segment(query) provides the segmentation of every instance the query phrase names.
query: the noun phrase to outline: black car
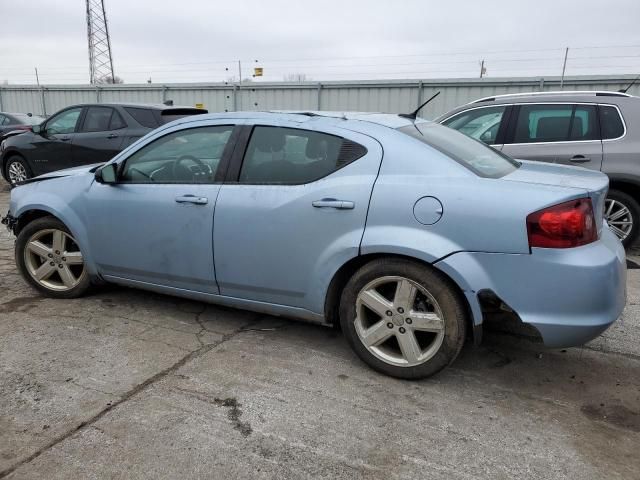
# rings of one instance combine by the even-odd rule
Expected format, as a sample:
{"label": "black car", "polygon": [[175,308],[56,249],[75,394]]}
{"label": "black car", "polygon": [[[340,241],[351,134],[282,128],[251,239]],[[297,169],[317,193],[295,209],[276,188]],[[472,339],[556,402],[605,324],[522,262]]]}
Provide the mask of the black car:
{"label": "black car", "polygon": [[23,180],[49,172],[80,165],[106,162],[129,145],[152,130],[166,123],[185,116],[207,113],[207,110],[189,107],[141,104],[87,104],[68,107],[53,115],[40,125],[33,126],[31,130],[5,139],[0,146],[0,166],[3,177],[12,185]]}
{"label": "black car", "polygon": [[30,130],[34,125],[38,125],[43,122],[46,118],[28,113],[14,113],[0,112],[0,141],[4,136],[4,135],[10,132],[24,130]]}

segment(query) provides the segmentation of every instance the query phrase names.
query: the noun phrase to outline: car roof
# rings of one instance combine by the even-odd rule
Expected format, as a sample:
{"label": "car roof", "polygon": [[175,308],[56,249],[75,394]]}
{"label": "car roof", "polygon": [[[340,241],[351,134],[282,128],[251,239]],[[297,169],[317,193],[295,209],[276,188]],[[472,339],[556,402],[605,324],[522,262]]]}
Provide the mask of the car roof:
{"label": "car roof", "polygon": [[638,98],[626,93],[610,91],[545,91],[541,92],[523,92],[510,94],[496,95],[485,97],[472,101],[468,105],[474,104],[495,103],[520,103],[532,101],[539,102],[544,101],[559,102],[563,101],[582,102],[593,102],[597,97],[599,102],[606,101],[627,101],[632,98],[634,102]]}
{"label": "car roof", "polygon": [[[357,112],[317,111],[307,110],[293,111],[271,110],[269,111],[250,111],[228,112],[213,113],[198,115],[197,120],[210,120],[230,118],[235,119],[239,118],[257,120],[264,119],[290,121],[301,123],[314,120],[322,120],[324,123],[338,125],[346,121],[356,121],[367,122],[395,129],[410,125],[414,122],[397,114],[373,112]],[[175,121],[174,123],[180,123],[192,121],[189,117]],[[417,121],[422,122],[427,120],[418,118]]]}
{"label": "car roof", "polygon": [[118,106],[123,107],[142,108],[154,110],[180,110],[184,109],[193,110],[201,110],[196,107],[190,106],[174,105],[170,105],[151,103],[122,102],[109,102],[107,103],[86,103],[73,105],[65,108],[84,107],[102,106],[113,107]]}

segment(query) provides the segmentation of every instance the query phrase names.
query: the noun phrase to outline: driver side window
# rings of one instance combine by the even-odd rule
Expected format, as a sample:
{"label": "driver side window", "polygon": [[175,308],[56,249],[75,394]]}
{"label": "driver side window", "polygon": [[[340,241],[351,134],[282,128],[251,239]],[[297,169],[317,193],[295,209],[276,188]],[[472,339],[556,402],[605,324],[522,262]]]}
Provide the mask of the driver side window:
{"label": "driver side window", "polygon": [[224,151],[234,126],[211,126],[194,128],[174,132],[162,137],[143,147],[128,158],[120,175],[119,181],[123,183],[213,183]]}
{"label": "driver side window", "polygon": [[59,134],[69,134],[75,132],[76,125],[81,112],[82,108],[72,108],[74,109],[67,110],[51,118],[46,125],[46,133],[50,135]]}

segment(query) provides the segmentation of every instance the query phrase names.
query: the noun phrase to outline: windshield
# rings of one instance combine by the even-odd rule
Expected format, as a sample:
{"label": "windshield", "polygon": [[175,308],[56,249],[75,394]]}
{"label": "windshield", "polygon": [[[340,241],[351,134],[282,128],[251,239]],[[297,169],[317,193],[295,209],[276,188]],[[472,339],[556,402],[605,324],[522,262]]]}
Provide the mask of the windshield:
{"label": "windshield", "polygon": [[32,116],[24,114],[13,114],[13,116],[20,124],[27,125],[37,125],[43,122],[44,118],[39,116],[33,115]]}
{"label": "windshield", "polygon": [[499,178],[510,173],[519,167],[519,163],[507,156],[477,140],[469,137],[457,131],[432,122],[420,122],[400,128],[398,130],[415,138],[425,143],[446,155],[471,170],[479,176],[491,178]]}

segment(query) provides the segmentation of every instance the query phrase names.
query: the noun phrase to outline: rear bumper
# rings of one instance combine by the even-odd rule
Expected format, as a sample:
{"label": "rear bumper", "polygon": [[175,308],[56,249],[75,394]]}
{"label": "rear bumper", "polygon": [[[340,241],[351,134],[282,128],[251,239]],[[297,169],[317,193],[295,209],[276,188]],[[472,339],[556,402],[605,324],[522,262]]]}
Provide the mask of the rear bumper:
{"label": "rear bumper", "polygon": [[[599,241],[581,247],[566,249],[533,249],[532,254],[501,254],[460,252],[436,263],[438,267],[450,275],[463,289],[470,303],[478,302],[477,292],[484,289],[491,290],[514,310],[522,321],[535,327],[540,333],[546,346],[563,347],[582,345],[600,334],[619,318],[626,303],[626,263],[624,249],[613,233],[605,226]],[[479,305],[472,305],[475,323],[483,322],[477,316]]]}

